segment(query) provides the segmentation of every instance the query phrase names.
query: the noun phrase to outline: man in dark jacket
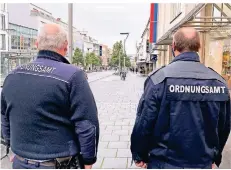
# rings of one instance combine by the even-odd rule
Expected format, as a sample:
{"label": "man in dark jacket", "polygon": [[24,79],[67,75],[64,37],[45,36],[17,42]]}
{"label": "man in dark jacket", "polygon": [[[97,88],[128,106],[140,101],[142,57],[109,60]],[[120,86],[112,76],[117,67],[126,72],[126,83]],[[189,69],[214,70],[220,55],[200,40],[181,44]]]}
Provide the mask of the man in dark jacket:
{"label": "man in dark jacket", "polygon": [[70,167],[70,161],[75,166],[80,161],[88,170],[96,162],[97,156],[97,149],[99,134],[99,125],[96,104],[85,75],[83,71],[71,65],[65,58],[67,50],[67,36],[64,30],[57,25],[53,24],[46,24],[41,29],[38,36],[37,45],[39,52],[36,60],[28,64],[20,66],[9,74],[5,80],[2,91],[1,100],[1,127],[5,141],[7,141],[15,155],[13,162],[13,168],[53,168],[63,166],[62,168],[66,168]]}
{"label": "man in dark jacket", "polygon": [[222,151],[229,135],[230,131],[230,95],[224,79],[216,72],[200,63],[198,54],[197,53],[200,47],[199,33],[194,28],[183,28],[175,33],[172,46],[174,56],[176,56],[169,65],[151,73],[147,79],[144,86],[144,92],[142,96],[138,107],[137,116],[131,139],[131,150],[133,159],[138,167],[146,167],[155,169],[160,168],[166,168],[170,169],[177,168],[211,168],[214,162],[218,167],[221,162]]}

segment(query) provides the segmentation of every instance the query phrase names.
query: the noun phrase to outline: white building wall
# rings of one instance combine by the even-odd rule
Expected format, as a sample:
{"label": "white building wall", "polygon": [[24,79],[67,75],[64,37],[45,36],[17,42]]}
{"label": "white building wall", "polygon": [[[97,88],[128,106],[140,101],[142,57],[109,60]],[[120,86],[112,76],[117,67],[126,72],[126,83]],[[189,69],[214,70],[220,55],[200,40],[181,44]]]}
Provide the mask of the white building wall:
{"label": "white building wall", "polygon": [[172,28],[182,20],[197,4],[195,3],[190,3],[192,4],[186,3],[181,3],[181,10],[180,9],[179,13],[182,12],[181,13],[178,17],[174,19],[171,13],[173,9],[174,4],[170,3],[161,3],[159,4],[158,17],[159,15],[158,22],[158,32],[157,39],[161,38],[166,32]]}
{"label": "white building wall", "polygon": [[30,16],[30,10],[31,8],[29,3],[9,3],[8,6],[9,18],[9,22],[15,24],[27,27],[29,28],[38,29],[39,25],[38,21],[33,17]]}

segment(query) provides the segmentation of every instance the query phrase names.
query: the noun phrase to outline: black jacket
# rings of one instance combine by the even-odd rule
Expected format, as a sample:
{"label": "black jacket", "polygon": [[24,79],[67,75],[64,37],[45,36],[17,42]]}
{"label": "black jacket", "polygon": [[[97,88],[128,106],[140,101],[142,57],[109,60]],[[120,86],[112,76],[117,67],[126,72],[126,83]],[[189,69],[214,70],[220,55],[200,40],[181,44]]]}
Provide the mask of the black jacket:
{"label": "black jacket", "polygon": [[146,162],[151,162],[154,160],[162,161],[175,166],[185,168],[204,168],[215,162],[219,166],[221,159],[222,151],[229,135],[230,131],[230,121],[231,117],[230,102],[230,95],[224,79],[214,71],[206,67],[199,62],[199,57],[197,53],[187,52],[176,57],[169,65],[158,70],[150,74],[145,83],[144,92],[140,100],[135,124],[131,138],[131,149],[134,160],[142,160]]}
{"label": "black jacket", "polygon": [[62,56],[54,52],[48,51],[40,51],[36,60],[31,63],[21,66],[16,69],[10,74],[6,78],[3,86],[1,98],[1,125],[4,138],[9,141],[13,152],[18,155],[25,158],[40,160],[53,159],[53,158],[71,156],[81,152],[85,164],[92,164],[96,162],[97,149],[99,134],[99,125],[96,104],[92,93],[83,71],[73,66]]}

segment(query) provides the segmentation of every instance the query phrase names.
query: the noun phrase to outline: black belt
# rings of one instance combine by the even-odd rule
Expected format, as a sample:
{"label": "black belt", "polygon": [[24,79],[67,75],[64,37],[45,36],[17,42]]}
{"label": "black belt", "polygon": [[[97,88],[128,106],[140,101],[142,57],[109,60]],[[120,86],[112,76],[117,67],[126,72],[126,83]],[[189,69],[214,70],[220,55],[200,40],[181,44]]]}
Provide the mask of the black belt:
{"label": "black belt", "polygon": [[21,161],[26,161],[31,164],[34,164],[35,165],[39,163],[40,165],[45,166],[49,166],[47,167],[53,166],[55,167],[58,161],[59,163],[69,160],[71,160],[72,157],[69,157],[57,158],[53,160],[42,161],[36,160],[32,160],[25,158],[22,157],[18,155],[15,156]]}

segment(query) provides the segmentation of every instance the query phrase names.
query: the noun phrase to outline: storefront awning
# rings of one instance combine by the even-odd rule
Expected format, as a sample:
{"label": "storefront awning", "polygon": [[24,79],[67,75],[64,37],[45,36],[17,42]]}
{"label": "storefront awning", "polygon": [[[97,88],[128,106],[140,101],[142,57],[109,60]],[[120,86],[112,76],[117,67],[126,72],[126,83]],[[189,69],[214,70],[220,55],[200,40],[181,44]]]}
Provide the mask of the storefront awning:
{"label": "storefront awning", "polygon": [[144,60],[139,60],[135,63],[138,64],[143,64],[147,62]]}
{"label": "storefront awning", "polygon": [[198,17],[194,16],[194,18],[181,26],[182,27],[193,27],[199,31],[202,32],[209,32],[211,39],[222,39],[230,37],[231,39],[231,4],[227,3],[215,3],[211,4],[206,4],[209,5],[212,11],[212,16],[200,17]]}
{"label": "storefront awning", "polygon": [[[199,31],[200,32],[209,32],[212,39],[220,39],[230,37],[231,39],[231,4],[229,3],[208,3],[210,4],[202,3],[204,4],[199,4],[188,14],[177,24],[172,28],[164,35],[160,38],[156,44],[157,45],[170,45],[172,41],[172,35],[175,31],[181,27],[193,27]],[[204,17],[197,17],[197,15],[202,9],[206,7],[206,5],[211,5],[212,7],[212,16]]]}
{"label": "storefront awning", "polygon": [[205,3],[201,3],[199,4],[192,10],[178,23],[174,26],[167,32],[157,41],[156,45],[167,45],[171,44],[172,40],[172,33],[174,33],[181,25],[186,23],[188,21],[193,18],[193,16],[199,12],[205,5]]}
{"label": "storefront awning", "polygon": [[[177,24],[173,27],[166,33],[157,41],[156,45],[170,45],[172,41],[172,34],[178,29],[182,27],[193,27],[199,31],[200,32],[209,32],[212,39],[220,39],[230,37],[231,39],[231,4],[229,3],[200,3]],[[199,17],[197,16],[200,11],[204,8],[207,6],[205,5],[209,5],[212,6],[212,16],[203,17]]]}

